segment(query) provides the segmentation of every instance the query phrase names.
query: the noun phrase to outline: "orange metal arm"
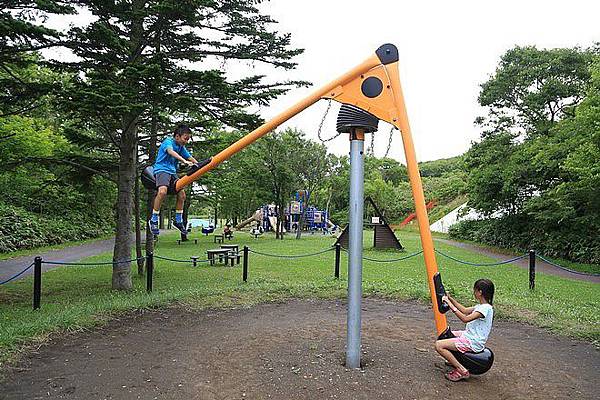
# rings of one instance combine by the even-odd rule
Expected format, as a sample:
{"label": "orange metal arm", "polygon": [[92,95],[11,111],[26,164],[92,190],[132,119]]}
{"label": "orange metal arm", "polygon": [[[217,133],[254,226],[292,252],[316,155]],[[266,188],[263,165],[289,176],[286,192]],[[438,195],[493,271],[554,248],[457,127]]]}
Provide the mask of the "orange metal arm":
{"label": "orange metal arm", "polygon": [[337,79],[329,83],[264,124],[217,154],[212,157],[212,161],[192,175],[183,177],[177,181],[176,190],[180,190],[199,178],[203,175],[234,155],[266,134],[272,131],[286,121],[299,113],[330,93],[334,88],[344,85],[355,78],[359,75],[365,73],[374,67],[380,64],[380,60],[374,55],[362,63]]}
{"label": "orange metal arm", "polygon": [[438,311],[433,277],[438,271],[422,185],[409,123],[399,78],[398,61],[398,53],[396,47],[390,44],[384,44],[372,56],[345,74],[323,87],[247,135],[213,157],[211,162],[193,174],[182,178],[177,182],[176,189],[179,191],[218,165],[322,98],[328,98],[344,103],[354,105],[393,125],[400,130],[406,158],[407,166],[419,227],[437,333],[442,334],[447,327],[446,317]]}

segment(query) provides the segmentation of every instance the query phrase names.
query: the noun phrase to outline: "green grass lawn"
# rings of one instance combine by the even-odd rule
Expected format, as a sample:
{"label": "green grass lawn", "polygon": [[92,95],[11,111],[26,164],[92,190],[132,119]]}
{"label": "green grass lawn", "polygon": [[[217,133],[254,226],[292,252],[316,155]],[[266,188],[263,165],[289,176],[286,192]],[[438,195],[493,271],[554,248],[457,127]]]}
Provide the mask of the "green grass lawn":
{"label": "green grass lawn", "polygon": [[[145,292],[145,278],[137,275],[136,266],[132,265],[134,290],[124,293],[111,290],[111,266],[83,267],[72,266],[56,268],[43,274],[42,308],[32,311],[32,277],[0,286],[0,361],[9,360],[22,345],[42,340],[50,333],[75,330],[101,323],[117,313],[134,309],[164,306],[174,304],[194,309],[213,307],[248,306],[262,302],[279,301],[291,298],[346,298],[347,256],[343,253],[339,280],[334,279],[334,251],[312,257],[288,259],[250,254],[248,283],[242,282],[242,265],[234,267],[200,265],[194,268],[189,264],[156,259],[153,291],[150,295]],[[600,341],[600,285],[540,274],[536,274],[536,290],[528,290],[528,272],[516,266],[470,267],[438,256],[439,266],[445,285],[458,299],[468,304],[472,303],[471,287],[476,279],[486,276],[496,283],[495,307],[497,317],[527,322],[564,334],[596,342]],[[428,303],[429,295],[423,258],[419,255],[402,261],[384,264],[365,261],[363,267],[363,296],[375,296],[398,300],[415,299]],[[243,232],[238,232],[231,243],[246,245],[255,251],[279,254],[304,254],[318,251],[332,245],[334,238],[308,234],[298,241],[290,235],[281,241],[268,234],[256,239]],[[211,236],[191,235],[200,239],[197,245],[190,241],[178,246],[175,233],[162,234],[154,253],[167,258],[184,259],[197,255],[204,259],[206,250],[216,247]],[[397,258],[420,250],[419,236],[412,232],[399,232],[398,236],[406,249],[404,253],[366,249],[364,256],[380,259]],[[467,251],[438,243],[437,248],[461,260],[483,263],[496,261]],[[85,262],[105,262],[111,259],[110,253],[85,259]],[[373,232],[365,231],[365,246],[371,246]],[[434,335],[434,323],[432,314],[432,332],[423,332],[424,335]]]}

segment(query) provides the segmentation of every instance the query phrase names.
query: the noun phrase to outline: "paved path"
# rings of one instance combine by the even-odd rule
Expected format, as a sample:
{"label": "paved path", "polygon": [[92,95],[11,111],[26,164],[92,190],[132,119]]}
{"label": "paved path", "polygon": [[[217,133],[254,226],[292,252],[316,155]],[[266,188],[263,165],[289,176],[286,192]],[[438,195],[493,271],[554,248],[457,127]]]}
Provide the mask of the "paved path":
{"label": "paved path", "polygon": [[[0,282],[1,282],[19,273],[33,262],[35,257],[39,255],[45,260],[59,262],[76,262],[84,258],[96,255],[101,253],[114,251],[114,238],[110,239],[100,240],[78,245],[71,246],[60,249],[44,251],[38,254],[18,257],[0,261]],[[42,270],[45,271],[58,266],[55,265],[42,264]],[[26,272],[21,277],[29,275],[33,273],[33,267]]]}
{"label": "paved path", "polygon": [[[600,283],[600,275],[586,275],[569,272],[551,265],[538,258],[536,260],[536,272],[559,276],[561,277],[589,282]],[[497,260],[506,260],[514,257],[515,255],[500,250],[481,247],[470,243],[466,243],[445,239],[435,239],[435,241],[444,243],[453,246],[461,248],[481,254]],[[525,269],[529,269],[529,257],[513,262],[512,264],[517,265]]]}

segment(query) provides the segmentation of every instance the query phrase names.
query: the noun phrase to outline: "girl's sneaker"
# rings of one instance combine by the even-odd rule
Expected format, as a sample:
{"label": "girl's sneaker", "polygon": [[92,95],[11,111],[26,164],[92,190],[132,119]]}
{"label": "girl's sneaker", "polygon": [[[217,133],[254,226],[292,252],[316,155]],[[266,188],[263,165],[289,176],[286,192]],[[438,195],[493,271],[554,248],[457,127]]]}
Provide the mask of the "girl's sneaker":
{"label": "girl's sneaker", "polygon": [[455,369],[450,372],[446,374],[445,375],[446,379],[455,382],[462,380],[467,379],[470,377],[470,373],[467,371],[463,372],[458,369]]}

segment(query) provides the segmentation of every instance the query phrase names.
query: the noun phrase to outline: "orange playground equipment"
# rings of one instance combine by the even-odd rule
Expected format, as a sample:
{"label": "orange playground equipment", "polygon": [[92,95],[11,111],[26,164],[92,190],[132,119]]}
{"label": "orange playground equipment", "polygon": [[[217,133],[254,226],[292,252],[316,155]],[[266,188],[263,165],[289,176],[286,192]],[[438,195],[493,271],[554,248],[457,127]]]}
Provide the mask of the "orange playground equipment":
{"label": "orange playground equipment", "polygon": [[352,69],[330,82],[212,157],[207,165],[177,181],[175,190],[179,191],[242,150],[286,121],[321,99],[330,99],[343,103],[338,119],[337,132],[349,133],[351,146],[350,233],[349,253],[347,347],[346,365],[351,368],[360,368],[360,304],[362,293],[362,217],[364,198],[364,133],[377,131],[377,121],[382,120],[392,125],[400,131],[405,155],[410,183],[415,205],[415,213],[418,223],[432,305],[436,331],[439,338],[451,335],[444,312],[448,311],[439,303],[439,293],[443,288],[439,274],[428,219],[427,210],[412,137],[399,76],[399,57],[397,48],[391,44],[383,44],[372,55]]}

